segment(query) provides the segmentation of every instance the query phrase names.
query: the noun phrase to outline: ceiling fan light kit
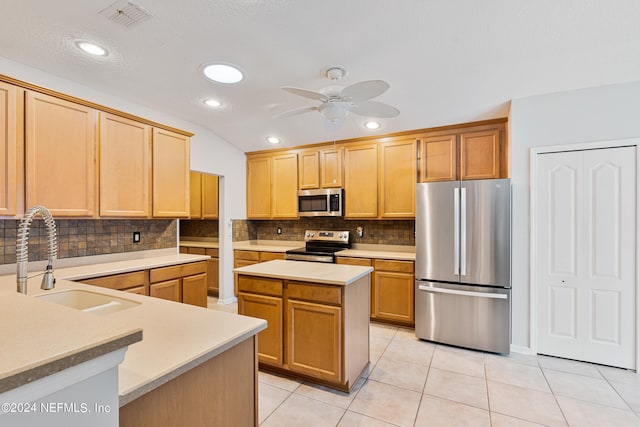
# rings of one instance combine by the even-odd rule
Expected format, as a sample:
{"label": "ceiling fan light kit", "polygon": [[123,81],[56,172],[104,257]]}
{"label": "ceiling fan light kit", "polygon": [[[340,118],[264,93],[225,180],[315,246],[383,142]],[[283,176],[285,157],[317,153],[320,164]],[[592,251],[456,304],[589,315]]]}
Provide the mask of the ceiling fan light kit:
{"label": "ceiling fan light kit", "polygon": [[[358,115],[379,118],[390,118],[395,117],[399,114],[399,110],[386,104],[371,100],[387,91],[390,87],[387,82],[380,80],[370,80],[353,84],[346,87],[334,86],[324,88],[319,91],[315,91],[293,87],[281,87],[287,92],[310,99],[321,102],[319,106],[298,108],[277,114],[274,118],[283,118],[297,115],[312,111],[319,111],[325,120],[330,123],[332,129],[337,129],[344,121],[350,112]],[[333,81],[341,80],[348,72],[342,67],[330,67],[323,73],[327,78]]]}

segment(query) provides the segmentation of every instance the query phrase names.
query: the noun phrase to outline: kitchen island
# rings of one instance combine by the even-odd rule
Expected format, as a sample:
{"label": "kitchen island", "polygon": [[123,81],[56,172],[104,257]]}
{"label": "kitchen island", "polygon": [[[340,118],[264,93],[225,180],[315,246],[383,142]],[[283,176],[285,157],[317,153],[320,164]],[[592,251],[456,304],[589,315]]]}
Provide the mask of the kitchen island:
{"label": "kitchen island", "polygon": [[261,368],[311,381],[344,391],[350,391],[369,365],[369,323],[370,275],[373,269],[369,267],[283,260],[274,260],[234,269],[238,279],[238,313],[267,320],[269,326],[259,334],[258,347],[258,357]]}
{"label": "kitchen island", "polygon": [[[118,368],[119,422],[120,426],[219,425],[234,425],[251,426],[257,424],[257,385],[256,334],[266,327],[266,321],[129,293],[58,279],[54,291],[39,290],[39,281],[37,277],[28,283],[29,296],[19,296],[36,311],[52,305],[63,316],[77,317],[75,328],[81,330],[100,323],[126,326],[125,330],[137,334],[142,330],[142,341],[130,344],[123,361]],[[45,293],[52,294],[72,290],[87,291],[129,300],[135,303],[129,308],[100,316],[96,314],[58,305],[30,297]],[[37,337],[16,333],[17,329],[6,330],[2,338],[4,351],[11,352],[20,342],[31,342],[37,347]],[[15,275],[0,277],[0,299],[15,295]],[[48,332],[64,343],[64,339],[72,340],[61,327],[58,316],[50,316]],[[90,276],[91,266],[83,266],[67,276],[82,277],[85,269]],[[141,262],[148,266],[172,261],[148,259]],[[23,363],[35,368],[42,363],[35,359]],[[114,268],[118,271],[124,266],[118,265]],[[139,268],[133,265],[126,268]]]}

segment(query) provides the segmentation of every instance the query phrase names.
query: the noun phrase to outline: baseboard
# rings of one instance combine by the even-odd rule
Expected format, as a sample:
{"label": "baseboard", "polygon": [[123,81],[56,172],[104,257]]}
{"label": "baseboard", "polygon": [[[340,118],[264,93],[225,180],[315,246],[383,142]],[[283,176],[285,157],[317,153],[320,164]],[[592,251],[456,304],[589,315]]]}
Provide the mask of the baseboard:
{"label": "baseboard", "polygon": [[510,350],[512,353],[516,353],[528,355],[534,355],[537,353],[534,353],[530,347],[528,347],[517,345],[511,344],[510,346]]}
{"label": "baseboard", "polygon": [[232,297],[230,298],[222,299],[218,299],[218,301],[217,303],[221,305],[226,305],[231,304],[237,302],[237,298],[236,297]]}

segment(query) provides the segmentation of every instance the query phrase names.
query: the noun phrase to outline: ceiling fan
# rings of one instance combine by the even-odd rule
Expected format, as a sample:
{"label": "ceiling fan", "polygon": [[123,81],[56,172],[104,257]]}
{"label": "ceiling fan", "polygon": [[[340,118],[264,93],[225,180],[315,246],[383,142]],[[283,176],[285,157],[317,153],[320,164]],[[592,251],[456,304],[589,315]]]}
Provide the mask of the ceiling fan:
{"label": "ceiling fan", "polygon": [[[272,118],[285,118],[317,110],[335,129],[340,126],[349,113],[376,118],[391,118],[399,115],[399,110],[391,106],[371,99],[381,95],[389,89],[389,84],[381,80],[370,80],[353,84],[347,87],[335,86],[326,87],[317,92],[305,89],[284,86],[280,88],[290,93],[317,101],[321,101],[321,105],[293,109],[277,114]],[[331,67],[325,71],[325,76],[333,81],[339,80],[346,75],[346,70],[340,67]]]}

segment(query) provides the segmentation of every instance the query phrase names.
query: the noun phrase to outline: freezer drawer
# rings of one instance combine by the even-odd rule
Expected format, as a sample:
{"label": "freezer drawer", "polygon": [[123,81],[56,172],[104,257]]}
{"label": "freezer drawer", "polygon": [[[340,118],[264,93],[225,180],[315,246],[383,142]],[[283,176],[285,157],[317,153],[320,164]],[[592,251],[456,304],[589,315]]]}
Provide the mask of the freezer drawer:
{"label": "freezer drawer", "polygon": [[510,353],[511,289],[460,285],[417,280],[416,284],[415,313],[415,333],[418,338],[462,347],[498,353]]}

